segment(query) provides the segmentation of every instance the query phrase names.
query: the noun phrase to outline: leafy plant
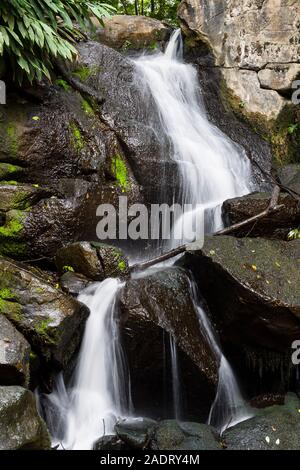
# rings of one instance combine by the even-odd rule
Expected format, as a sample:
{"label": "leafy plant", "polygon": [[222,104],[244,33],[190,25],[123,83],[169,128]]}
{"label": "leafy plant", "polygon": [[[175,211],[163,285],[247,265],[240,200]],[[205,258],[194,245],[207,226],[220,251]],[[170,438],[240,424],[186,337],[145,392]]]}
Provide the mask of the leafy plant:
{"label": "leafy plant", "polygon": [[295,229],[291,230],[288,234],[288,240],[299,239],[300,239],[300,229]]}
{"label": "leafy plant", "polygon": [[152,17],[160,20],[164,20],[171,24],[175,26],[177,25],[177,10],[180,0],[106,0],[109,4],[114,6],[119,13],[129,15],[143,15]]}
{"label": "leafy plant", "polygon": [[297,124],[293,124],[289,125],[288,129],[288,133],[291,134],[293,134],[298,128],[298,124],[296,123]]}
{"label": "leafy plant", "polygon": [[62,267],[63,271],[64,272],[74,272],[74,268],[71,266],[66,265]]}
{"label": "leafy plant", "polygon": [[50,72],[53,67],[53,63],[56,58],[72,60],[76,55],[75,41],[83,37],[83,33],[79,29],[84,30],[88,27],[93,27],[90,17],[94,16],[102,23],[102,18],[108,16],[116,10],[110,5],[101,3],[97,0],[0,0],[0,76],[4,72],[12,75],[13,80],[21,84],[25,77],[31,82],[35,80],[40,80],[45,76],[50,80]]}

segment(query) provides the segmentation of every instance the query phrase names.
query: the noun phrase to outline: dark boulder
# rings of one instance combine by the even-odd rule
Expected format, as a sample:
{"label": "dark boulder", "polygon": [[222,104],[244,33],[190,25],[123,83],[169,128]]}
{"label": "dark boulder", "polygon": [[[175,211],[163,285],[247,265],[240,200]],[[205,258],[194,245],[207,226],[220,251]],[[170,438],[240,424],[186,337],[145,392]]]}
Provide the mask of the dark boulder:
{"label": "dark boulder", "polygon": [[222,338],[241,347],[248,344],[284,353],[290,351],[292,341],[300,338],[300,313],[299,272],[300,244],[298,240],[288,242],[255,238],[237,238],[229,236],[206,236],[203,248],[198,251],[190,251],[181,263],[190,267],[193,271],[202,292],[216,321],[222,329]]}
{"label": "dark boulder", "polygon": [[92,281],[84,276],[80,274],[72,272],[73,271],[67,271],[62,275],[60,279],[60,283],[62,290],[68,294],[69,294],[76,297],[86,288],[90,285]]}
{"label": "dark boulder", "polygon": [[[117,207],[119,195],[127,195],[129,204],[144,201],[122,146],[113,130],[103,123],[90,102],[72,89],[64,80],[58,79],[55,86],[45,85],[38,88],[39,98],[29,96],[34,90],[29,89],[26,97],[19,95],[8,95],[8,105],[1,108],[0,136],[0,164],[3,168],[3,178],[10,172],[15,181],[9,181],[2,184],[5,197],[1,197],[3,209],[0,219],[0,254],[16,258],[39,258],[41,253],[46,257],[52,257],[59,247],[79,239],[97,240],[96,231],[97,220],[96,209],[100,204],[109,203]],[[85,222],[88,217],[89,225]]]}
{"label": "dark boulder", "polygon": [[12,386],[6,387],[0,386],[0,450],[29,450],[38,450],[51,449],[50,437],[45,424],[39,415],[37,411],[35,399],[33,393],[19,386]]}
{"label": "dark boulder", "polygon": [[165,420],[160,423],[156,431],[154,439],[152,443],[152,448],[159,450],[221,450],[221,446],[217,439],[216,433],[210,425],[191,422],[178,422],[174,420]]}
{"label": "dark boulder", "polygon": [[33,185],[25,184],[18,183],[14,181],[8,182],[0,182],[0,213],[7,212],[10,210],[23,210],[27,209],[42,199],[51,196],[51,192],[50,192],[39,187]]}
{"label": "dark boulder", "polygon": [[[237,230],[234,234],[237,236],[244,236],[286,239],[290,230],[297,227],[300,223],[300,200],[286,193],[281,193],[279,197],[278,204],[284,206],[280,209],[271,213],[258,221]],[[223,217],[227,225],[232,225],[241,222],[258,214],[266,209],[269,205],[271,196],[270,193],[254,193],[241,197],[230,199],[224,202],[222,207]]]}
{"label": "dark boulder", "polygon": [[275,405],[262,409],[256,411],[256,415],[252,418],[236,425],[225,432],[224,439],[228,449],[233,450],[300,450],[299,434],[300,430],[300,422],[299,417],[300,401],[296,395],[290,393],[286,396],[284,405]]}
{"label": "dark boulder", "polygon": [[129,418],[118,421],[115,426],[115,430],[119,438],[131,448],[138,449],[142,449],[147,448],[150,442],[154,435],[157,426],[157,422],[151,419],[145,418]]}
{"label": "dark boulder", "polygon": [[57,252],[55,258],[56,265],[59,271],[62,272],[66,269],[71,269],[78,273],[82,274],[88,278],[96,281],[100,281],[108,277],[120,277],[128,275],[128,263],[121,250],[113,246],[100,243],[77,242],[61,248]]}
{"label": "dark boulder", "polygon": [[170,334],[174,338],[178,347],[178,358],[181,377],[182,391],[185,396],[185,412],[190,416],[193,401],[196,416],[206,418],[210,403],[214,395],[214,388],[217,381],[217,373],[218,365],[217,360],[207,341],[205,334],[201,329],[199,320],[192,300],[189,280],[186,274],[181,270],[170,268],[128,281],[122,295],[121,304],[122,315],[121,320],[124,336],[125,346],[132,378],[132,389],[134,405],[142,412],[142,398],[149,408],[150,416],[157,417],[163,415],[172,416],[172,401],[166,397],[165,393],[172,394],[172,389],[164,382],[170,375],[171,368],[170,355]]}
{"label": "dark boulder", "polygon": [[108,451],[118,451],[125,450],[127,449],[125,443],[120,440],[117,435],[105,435],[96,441],[93,446],[93,450]]}
{"label": "dark boulder", "polygon": [[26,340],[14,327],[4,315],[0,314],[0,385],[19,385],[28,386],[29,380],[29,365],[30,345]]}
{"label": "dark boulder", "polygon": [[64,367],[68,362],[78,347],[81,340],[85,322],[89,312],[85,306],[62,292],[45,274],[38,270],[0,256],[0,313],[6,316],[26,338],[40,356],[46,361],[50,361],[60,367]]}
{"label": "dark boulder", "polygon": [[14,165],[7,163],[0,163],[0,180],[9,181],[13,180],[13,178],[20,177],[24,169],[16,165]]}
{"label": "dark boulder", "polygon": [[129,50],[149,49],[152,50],[161,47],[169,37],[172,29],[170,28],[162,22],[156,19],[139,15],[140,16],[122,15],[115,15],[110,18],[104,20],[104,26],[98,28],[95,39],[113,48],[120,49],[125,52]]}
{"label": "dark boulder", "polygon": [[89,242],[77,242],[61,248],[57,252],[55,258],[55,262],[58,269],[62,274],[65,269],[70,269],[87,277],[96,281],[103,280],[104,276],[103,268],[95,250]]}

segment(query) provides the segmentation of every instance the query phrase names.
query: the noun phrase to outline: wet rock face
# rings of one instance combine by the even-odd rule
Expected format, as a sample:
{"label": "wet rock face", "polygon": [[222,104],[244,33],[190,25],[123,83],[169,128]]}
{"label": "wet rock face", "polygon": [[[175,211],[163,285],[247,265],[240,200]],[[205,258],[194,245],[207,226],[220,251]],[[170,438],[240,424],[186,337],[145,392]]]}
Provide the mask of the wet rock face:
{"label": "wet rock face", "polygon": [[185,422],[180,423],[170,420],[162,421],[159,426],[155,436],[155,442],[152,447],[161,450],[221,450],[220,442],[217,441],[216,434],[210,426],[205,424]]}
{"label": "wet rock face", "polygon": [[104,21],[104,27],[100,27],[97,31],[95,39],[111,47],[125,51],[129,50],[148,49],[152,50],[162,46],[168,39],[170,35],[171,29],[157,19],[142,16],[120,15],[114,15],[114,16]]}
{"label": "wet rock face", "polygon": [[[278,205],[282,205],[282,208],[275,212],[271,213],[267,216],[252,225],[240,229],[235,232],[235,236],[247,236],[248,234],[252,237],[277,238],[287,240],[288,233],[294,228],[298,226],[300,222],[300,200],[286,193],[281,193],[278,201]],[[245,196],[228,200],[224,202],[222,208],[223,218],[227,225],[232,225],[252,217],[267,209],[271,198],[271,193],[254,193]]]}
{"label": "wet rock face", "polygon": [[157,422],[153,420],[145,418],[138,418],[136,419],[124,419],[119,421],[115,426],[115,431],[120,439],[130,447],[128,448],[142,449],[146,448],[153,437],[157,426]]}
{"label": "wet rock face", "polygon": [[[142,186],[146,201],[157,202],[166,202],[166,198],[172,199],[173,194],[177,194],[176,187],[179,183],[177,165],[171,160],[169,148],[169,144],[160,129],[160,120],[154,103],[148,91],[144,86],[143,78],[133,61],[125,57],[116,51],[96,42],[85,42],[78,45],[79,58],[78,63],[72,66],[70,70],[71,74],[80,80],[85,85],[90,87],[97,93],[98,99],[102,100],[101,114],[110,127],[115,130],[119,138],[121,138],[128,152],[128,159],[137,180]],[[88,71],[85,76],[81,71]]]}
{"label": "wet rock face", "polygon": [[207,236],[202,251],[190,253],[186,256],[185,261],[192,269],[203,294],[215,319],[222,328],[222,338],[242,347],[246,344],[284,353],[290,351],[292,341],[300,337],[300,319],[299,272],[300,244],[298,240],[288,242],[258,238],[247,238],[239,239],[228,236]]}
{"label": "wet rock face", "polygon": [[286,165],[279,169],[278,175],[281,183],[282,184],[295,191],[300,194],[300,164],[289,164],[291,165]]}
{"label": "wet rock face", "polygon": [[104,272],[96,251],[88,242],[78,242],[68,245],[58,250],[55,257],[55,261],[59,272],[63,273],[65,269],[68,269],[84,275],[88,278],[92,279],[96,281],[103,280],[104,276]]}
{"label": "wet rock face", "polygon": [[0,314],[8,318],[26,338],[41,357],[46,361],[60,367],[65,367],[80,343],[85,321],[89,312],[85,306],[65,294],[56,286],[40,271],[5,258],[0,257]]}
{"label": "wet rock face", "polygon": [[299,148],[297,142],[289,134],[288,128],[291,123],[297,122],[297,108],[291,104],[292,83],[300,74],[299,49],[299,32],[298,25],[300,14],[300,8],[297,2],[286,3],[269,0],[259,2],[215,0],[211,1],[182,0],[179,9],[179,16],[184,31],[196,44],[198,40],[210,50],[213,64],[217,66],[222,77],[224,98],[237,113],[254,125],[262,135],[268,135],[278,161],[296,159]]}
{"label": "wet rock face", "polygon": [[108,277],[121,277],[128,276],[128,263],[121,250],[115,247],[101,243],[77,242],[59,249],[55,258],[56,266],[60,272],[64,272],[64,270],[72,270],[85,276],[89,279],[97,281],[101,281]]}
{"label": "wet rock face", "polygon": [[221,446],[213,429],[209,425],[192,422],[178,422],[174,420],[166,420],[158,422],[144,418],[138,418],[136,419],[127,419],[119,421],[115,426],[115,430],[120,440],[127,445],[128,449],[176,450],[221,450]]}
{"label": "wet rock face", "polygon": [[40,200],[51,196],[50,192],[34,186],[27,184],[18,184],[15,182],[10,183],[0,182],[0,213],[7,212],[11,210],[24,210],[36,203]]}
{"label": "wet rock face", "polygon": [[110,451],[112,450],[117,451],[128,450],[126,444],[122,441],[115,435],[105,435],[98,440],[94,443],[93,450]]}
{"label": "wet rock face", "polygon": [[[8,96],[8,105],[1,108],[0,140],[0,178],[4,179],[0,186],[1,199],[0,212],[0,253],[6,256],[30,259],[41,256],[52,257],[60,246],[80,238],[97,240],[96,231],[97,222],[96,209],[101,203],[111,203],[118,208],[118,196],[126,195],[130,204],[143,201],[140,190],[124,152],[114,132],[101,121],[93,104],[72,89],[66,81],[58,79],[55,86],[44,86],[38,90],[39,94],[38,102],[28,96]],[[88,216],[89,224],[85,222]]]}
{"label": "wet rock face", "polygon": [[60,284],[62,288],[62,290],[68,294],[69,294],[76,297],[86,288],[93,282],[81,274],[80,274],[68,271],[63,274],[60,279]]}
{"label": "wet rock face", "polygon": [[0,314],[0,385],[14,385],[12,384],[28,386],[29,381],[29,363],[30,345],[25,339],[13,326],[5,316]]}
{"label": "wet rock face", "polygon": [[39,416],[36,408],[35,397],[30,391],[18,386],[14,386],[6,387],[0,386],[0,450],[32,449],[37,450],[50,449],[51,444],[49,435],[44,422]]}
{"label": "wet rock face", "polygon": [[256,411],[256,416],[246,421],[239,424],[225,432],[224,439],[228,449],[235,450],[300,450],[299,435],[299,410],[300,402],[296,395],[290,393],[286,396],[284,405],[275,405]]}
{"label": "wet rock face", "polygon": [[192,302],[188,278],[183,271],[175,269],[167,269],[141,278],[129,281],[122,294],[121,305],[121,321],[127,358],[132,379],[132,389],[134,406],[138,409],[149,405],[149,414],[154,417],[165,415],[169,416],[173,414],[171,399],[172,393],[170,374],[171,369],[170,352],[170,334],[174,337],[178,347],[178,358],[182,387],[182,399],[185,416],[200,416],[206,419],[211,400],[214,395],[214,386],[217,380],[217,360],[210,348],[205,337],[200,328],[200,324]]}

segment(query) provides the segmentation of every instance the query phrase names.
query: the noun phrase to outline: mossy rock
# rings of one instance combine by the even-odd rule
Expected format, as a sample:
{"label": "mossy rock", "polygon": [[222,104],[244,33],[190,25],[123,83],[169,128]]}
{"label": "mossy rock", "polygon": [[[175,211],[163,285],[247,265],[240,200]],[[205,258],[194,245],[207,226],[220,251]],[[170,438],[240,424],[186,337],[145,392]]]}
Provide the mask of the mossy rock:
{"label": "mossy rock", "polygon": [[[29,382],[29,365],[30,345],[25,339],[14,327],[6,317],[2,314],[0,314],[0,385],[17,385],[28,386]],[[0,303],[11,296],[9,289],[0,290]]]}
{"label": "mossy rock", "polygon": [[[234,236],[246,236],[250,233],[251,237],[259,237],[287,240],[290,230],[298,227],[300,220],[300,200],[287,193],[281,192],[277,204],[283,206],[275,212],[271,212],[268,216],[256,221],[252,226],[247,225],[234,232]],[[227,200],[223,203],[222,209],[223,217],[227,225],[234,225],[254,216],[266,210],[270,202],[271,197],[271,193],[256,193],[251,194],[240,197]],[[299,187],[300,185],[300,177],[299,179]]]}
{"label": "mossy rock", "polygon": [[0,212],[5,212],[16,209],[17,210],[25,210],[29,208],[43,198],[51,196],[51,192],[35,186],[34,185],[18,183],[14,181],[9,181],[7,182],[0,182]]}
{"label": "mossy rock", "polygon": [[288,393],[285,399],[284,405],[275,405],[262,409],[256,411],[254,417],[235,426],[226,431],[223,436],[228,450],[300,450],[300,443],[299,439],[300,427],[299,411],[300,407],[300,402],[298,397],[292,393]]}
{"label": "mossy rock", "polygon": [[83,242],[78,242],[72,243],[61,248],[56,252],[55,261],[56,265],[60,273],[64,273],[67,268],[72,269],[76,273],[82,274],[87,278],[96,281],[100,281],[104,279],[104,274],[102,265],[97,255],[96,249],[93,248],[89,242]]}
{"label": "mossy rock", "polygon": [[5,215],[4,224],[0,226],[0,255],[15,257],[20,258],[25,257],[28,251],[28,247],[26,243],[23,238],[23,234],[25,229],[25,223],[28,214],[24,211],[18,210],[9,210]]}
{"label": "mossy rock", "polygon": [[44,422],[37,412],[36,401],[33,393],[19,386],[0,386],[0,450],[45,450],[51,448],[51,442],[49,433]]}
{"label": "mossy rock", "polygon": [[20,176],[24,171],[22,167],[8,163],[0,163],[0,180],[12,180],[12,179]]}
{"label": "mossy rock", "polygon": [[105,277],[116,277],[125,278],[129,276],[129,268],[128,261],[124,254],[122,250],[116,247],[103,243],[92,242],[91,245],[95,247],[102,264],[104,272]]}
{"label": "mossy rock", "polygon": [[206,424],[187,422],[178,422],[174,420],[165,420],[160,423],[157,429],[154,439],[154,449],[165,450],[221,450],[222,448],[217,439],[216,433],[213,428]]}
{"label": "mossy rock", "polygon": [[66,365],[77,348],[82,336],[85,320],[88,315],[88,309],[84,306],[62,292],[57,285],[53,285],[51,280],[40,271],[4,257],[0,257],[0,314],[6,316],[25,337],[37,353],[46,361],[62,366]]}
{"label": "mossy rock", "polygon": [[191,268],[207,301],[215,320],[222,329],[224,338],[239,347],[249,345],[275,351],[282,354],[289,353],[292,342],[300,337],[300,294],[299,290],[300,276],[300,240],[289,241],[271,240],[260,238],[237,238],[233,236],[207,236],[201,249],[195,251],[197,245],[191,244],[188,248],[188,252],[180,262],[183,266]]}

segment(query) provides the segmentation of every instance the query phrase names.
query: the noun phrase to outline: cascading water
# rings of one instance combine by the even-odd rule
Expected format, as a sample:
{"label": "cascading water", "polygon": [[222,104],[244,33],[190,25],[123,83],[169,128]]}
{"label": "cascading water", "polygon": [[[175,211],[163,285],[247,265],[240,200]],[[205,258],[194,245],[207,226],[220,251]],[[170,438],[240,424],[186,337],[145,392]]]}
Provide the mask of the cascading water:
{"label": "cascading water", "polygon": [[199,319],[201,329],[211,347],[211,349],[219,362],[219,371],[217,393],[209,413],[208,423],[212,425],[222,434],[228,428],[240,422],[250,418],[253,414],[247,406],[242,396],[237,382],[232,369],[229,363],[223,354],[215,333],[214,329],[205,311],[200,304],[198,298],[197,286],[192,276],[190,274],[190,287],[191,297],[193,301],[194,307]]}
{"label": "cascading water", "polygon": [[73,383],[66,389],[61,374],[58,378],[56,388],[47,398],[48,403],[46,407],[47,420],[51,428],[54,441],[61,442],[63,449],[91,449],[94,443],[102,434],[113,433],[113,428],[117,418],[130,411],[130,401],[129,379],[119,340],[118,330],[115,320],[116,305],[119,292],[123,285],[118,279],[107,279],[100,283],[94,284],[88,288],[80,295],[79,300],[87,305],[90,310],[90,315],[87,321],[83,341],[79,355],[79,361],[74,373]]}
{"label": "cascading water", "polygon": [[174,415],[175,419],[179,420],[181,416],[181,409],[180,388],[179,367],[178,363],[177,352],[177,346],[174,337],[170,334],[170,350],[171,362],[172,382],[173,404]]}
{"label": "cascading water", "polygon": [[[142,77],[141,81],[149,88],[159,110],[162,130],[169,139],[174,159],[178,164],[181,175],[181,193],[173,196],[181,205],[190,204],[191,208],[178,218],[174,229],[179,237],[171,243],[171,247],[193,239],[186,227],[193,229],[196,219],[204,217],[205,223],[204,232],[216,231],[221,225],[221,206],[224,200],[249,192],[251,178],[250,165],[243,150],[208,121],[199,90],[195,68],[182,62],[182,43],[179,29],[173,34],[165,53],[141,58],[136,61],[137,69]],[[129,386],[129,376],[122,353],[115,318],[118,295],[123,283],[115,279],[107,279],[101,283],[93,285],[82,293],[78,299],[89,307],[91,312],[87,323],[76,369],[72,380],[66,389],[62,374],[58,376],[55,389],[46,399],[44,406],[49,427],[55,441],[67,449],[91,449],[95,440],[105,433],[112,433],[117,416],[128,415],[131,405]],[[212,348],[220,362],[218,390],[208,420],[222,432],[225,428],[249,417],[230,366],[218,344],[212,327],[205,313],[197,301],[195,286],[191,281],[191,293],[201,326],[207,336]],[[176,345],[172,337],[170,341],[175,415],[179,419],[180,401],[178,367]]]}
{"label": "cascading water", "polygon": [[243,149],[232,141],[209,121],[201,97],[196,69],[192,65],[183,63],[182,58],[183,49],[180,30],[178,28],[173,34],[164,54],[158,54],[151,56],[143,56],[136,60],[137,67],[141,75],[140,82],[149,88],[159,111],[162,129],[170,141],[173,159],[177,162],[181,176],[181,195],[174,195],[176,200],[182,205],[187,204],[191,205],[176,222],[174,229],[177,234],[177,240],[172,240],[172,247],[187,241],[191,241],[195,238],[188,232],[196,225],[196,221],[204,212],[205,232],[213,232],[222,227],[221,212],[221,206],[224,200],[245,194],[250,191],[251,170],[249,161]]}
{"label": "cascading water", "polygon": [[[144,78],[143,82],[150,90],[159,111],[162,128],[171,143],[172,156],[178,164],[181,176],[181,195],[175,195],[175,199],[181,203],[182,207],[186,204],[192,205],[175,222],[170,244],[171,248],[194,239],[195,221],[200,218],[200,230],[205,233],[216,231],[222,227],[221,207],[224,200],[249,193],[251,189],[251,166],[244,150],[232,141],[208,120],[199,87],[196,69],[191,65],[182,62],[183,48],[180,29],[174,32],[164,53],[151,56],[141,56],[136,63]],[[219,361],[219,377],[217,393],[210,412],[209,422],[223,432],[225,428],[233,425],[252,416],[245,404],[230,365],[224,356],[216,340],[216,336],[206,314],[197,302],[195,292],[195,285],[192,281],[191,288],[195,309],[198,314],[201,326],[206,334],[212,349]]]}

